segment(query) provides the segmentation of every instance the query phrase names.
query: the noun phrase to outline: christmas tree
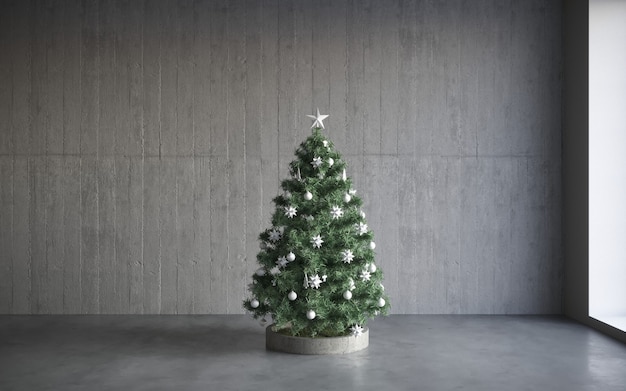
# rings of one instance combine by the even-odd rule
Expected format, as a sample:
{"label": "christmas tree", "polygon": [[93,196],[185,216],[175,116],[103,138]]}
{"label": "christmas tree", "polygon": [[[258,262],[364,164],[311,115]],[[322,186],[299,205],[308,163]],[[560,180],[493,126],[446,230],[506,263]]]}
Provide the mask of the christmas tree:
{"label": "christmas tree", "polygon": [[382,286],[383,273],[375,263],[373,234],[367,226],[361,200],[352,187],[351,179],[346,176],[346,164],[331,142],[321,132],[324,127],[323,121],[329,115],[320,115],[318,108],[312,127],[313,132],[296,150],[296,159],[289,164],[290,178],[282,181],[283,194],[274,198],[275,210],[272,217],[272,226],[259,235],[261,251],[256,256],[260,267],[253,276],[250,290],[252,297],[244,301],[244,308],[252,312],[253,316],[264,320],[269,314],[275,323],[275,330],[289,335],[309,337],[332,337],[352,334],[358,337],[363,331],[367,320],[379,314],[386,314],[390,304]]}

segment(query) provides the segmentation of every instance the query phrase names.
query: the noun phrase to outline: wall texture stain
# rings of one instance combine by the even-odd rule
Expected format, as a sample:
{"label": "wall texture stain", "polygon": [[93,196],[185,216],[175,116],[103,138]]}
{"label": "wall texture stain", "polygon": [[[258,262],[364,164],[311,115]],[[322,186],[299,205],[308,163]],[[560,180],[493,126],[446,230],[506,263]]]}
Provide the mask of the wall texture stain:
{"label": "wall texture stain", "polygon": [[0,14],[0,313],[19,314],[205,314],[239,313],[256,263],[258,233],[269,225],[274,196],[299,143],[310,133],[308,115],[317,107],[329,115],[326,131],[346,160],[376,238],[378,256],[395,313],[529,314],[561,313],[563,263],[561,237],[561,1],[403,1],[290,0],[284,1],[50,1],[2,1]]}

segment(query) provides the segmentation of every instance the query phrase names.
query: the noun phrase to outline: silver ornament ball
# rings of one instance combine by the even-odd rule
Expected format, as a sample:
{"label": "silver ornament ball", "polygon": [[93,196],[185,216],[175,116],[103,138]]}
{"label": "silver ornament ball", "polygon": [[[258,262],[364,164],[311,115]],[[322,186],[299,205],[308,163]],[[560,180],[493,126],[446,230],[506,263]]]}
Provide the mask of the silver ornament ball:
{"label": "silver ornament ball", "polygon": [[250,301],[250,306],[253,308],[258,308],[260,304],[258,300],[254,299]]}
{"label": "silver ornament ball", "polygon": [[292,291],[288,293],[288,298],[291,302],[292,301],[296,300],[297,296],[297,294],[293,291]]}
{"label": "silver ornament ball", "polygon": [[343,298],[347,300],[350,300],[352,298],[352,294],[350,290],[348,290],[343,293]]}
{"label": "silver ornament ball", "polygon": [[307,318],[307,319],[312,320],[316,317],[316,315],[315,311],[311,310],[308,310],[306,314]]}

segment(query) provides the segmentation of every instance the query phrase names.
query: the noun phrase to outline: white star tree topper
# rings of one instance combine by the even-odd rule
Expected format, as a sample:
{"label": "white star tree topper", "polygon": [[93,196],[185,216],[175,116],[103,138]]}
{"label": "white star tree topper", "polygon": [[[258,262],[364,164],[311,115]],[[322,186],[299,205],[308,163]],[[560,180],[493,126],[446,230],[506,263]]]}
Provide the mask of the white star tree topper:
{"label": "white star tree topper", "polygon": [[306,115],[315,121],[311,127],[312,128],[319,128],[323,129],[325,128],[323,123],[323,119],[324,120],[330,116],[328,115],[321,115],[318,108],[316,113],[318,114],[316,115]]}

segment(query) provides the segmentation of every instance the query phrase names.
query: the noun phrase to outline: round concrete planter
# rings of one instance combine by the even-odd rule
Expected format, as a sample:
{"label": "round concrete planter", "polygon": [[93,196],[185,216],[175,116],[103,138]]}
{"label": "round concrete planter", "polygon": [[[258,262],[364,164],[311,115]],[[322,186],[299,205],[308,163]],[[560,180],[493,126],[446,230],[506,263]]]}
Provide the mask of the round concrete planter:
{"label": "round concrete planter", "polygon": [[269,350],[295,354],[312,355],[341,354],[349,353],[365,349],[369,344],[369,329],[365,328],[361,336],[356,337],[351,335],[338,337],[328,337],[312,338],[288,336],[273,330],[273,325],[266,327],[266,349]]}

